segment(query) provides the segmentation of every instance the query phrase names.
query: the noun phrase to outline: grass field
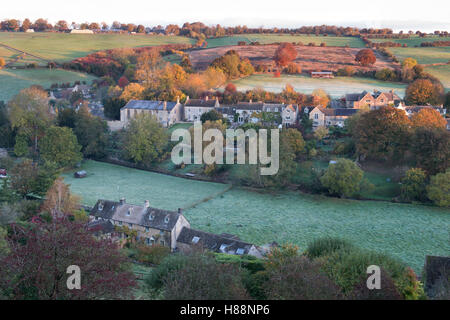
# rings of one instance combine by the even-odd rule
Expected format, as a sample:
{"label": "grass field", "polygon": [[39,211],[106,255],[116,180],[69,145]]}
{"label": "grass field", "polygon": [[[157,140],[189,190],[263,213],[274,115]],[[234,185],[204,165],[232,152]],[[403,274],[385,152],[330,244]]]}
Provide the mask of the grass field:
{"label": "grass field", "polygon": [[[310,195],[294,192],[284,192],[276,194],[254,192],[243,188],[235,188],[223,193],[227,186],[213,183],[194,181],[91,161],[86,161],[82,167],[88,171],[88,177],[83,179],[74,179],[71,172],[64,175],[73,192],[80,195],[84,204],[91,205],[99,198],[116,199],[124,195],[130,203],[142,203],[148,198],[152,206],[173,210],[178,207],[185,207],[197,203],[193,208],[184,211],[193,228],[216,233],[226,232],[238,235],[241,239],[259,244],[275,241],[279,243],[291,242],[299,245],[303,251],[310,240],[325,236],[336,236],[348,239],[361,247],[389,254],[402,260],[419,272],[423,266],[425,255],[447,255],[450,251],[449,235],[450,225],[450,210],[426,206],[401,204],[378,201],[363,201],[347,200]],[[210,197],[209,201],[199,202],[205,197]]]}
{"label": "grass field", "polygon": [[450,89],[450,65],[440,65],[438,66],[434,66],[426,67],[425,70],[427,72],[438,78],[442,83],[448,92]]}
{"label": "grass field", "polygon": [[419,64],[447,63],[450,59],[450,47],[421,47],[419,48],[389,48],[390,51],[401,61],[408,57],[411,57],[417,60]]}
{"label": "grass field", "polygon": [[216,47],[220,46],[237,45],[239,41],[244,41],[248,43],[257,41],[262,44],[267,44],[279,42],[301,42],[305,45],[312,42],[319,46],[323,41],[329,46],[343,46],[347,45],[351,47],[358,48],[364,47],[364,43],[361,39],[354,37],[338,37],[332,36],[298,35],[274,34],[251,34],[247,35],[236,35],[217,38],[207,39],[208,44],[208,48]]}
{"label": "grass field", "polygon": [[273,75],[263,74],[256,74],[251,76],[234,81],[233,82],[236,86],[238,90],[243,91],[250,90],[254,88],[262,88],[269,91],[276,92],[280,92],[285,88],[286,84],[292,85],[296,91],[307,94],[312,93],[314,89],[320,88],[326,90],[333,98],[341,97],[347,93],[360,92],[364,90],[369,91],[376,89],[383,91],[394,90],[400,97],[404,96],[405,84],[385,82],[367,78],[345,77],[336,77],[333,79],[318,79],[305,76],[297,76],[283,75],[276,79]]}
{"label": "grass field", "polygon": [[20,91],[20,90],[36,84],[48,88],[54,83],[61,83],[79,81],[85,81],[89,83],[96,78],[87,74],[57,69],[50,70],[50,69],[4,69],[0,71],[0,100],[7,101]]}
{"label": "grass field", "polygon": [[[65,61],[69,61],[96,51],[115,48],[135,47],[161,45],[166,44],[180,43],[189,44],[195,41],[186,37],[176,36],[145,35],[99,34],[86,35],[78,34],[54,33],[35,33],[31,34],[23,33],[0,32],[0,43],[2,43],[29,53],[35,54],[43,58],[60,62]],[[10,51],[0,50],[0,57],[4,57],[8,61],[14,53]]]}
{"label": "grass field", "polygon": [[414,35],[409,38],[405,39],[369,39],[373,42],[392,42],[404,44],[407,44],[408,47],[420,46],[420,44],[424,42],[445,41],[450,41],[450,37],[429,36],[423,38]]}

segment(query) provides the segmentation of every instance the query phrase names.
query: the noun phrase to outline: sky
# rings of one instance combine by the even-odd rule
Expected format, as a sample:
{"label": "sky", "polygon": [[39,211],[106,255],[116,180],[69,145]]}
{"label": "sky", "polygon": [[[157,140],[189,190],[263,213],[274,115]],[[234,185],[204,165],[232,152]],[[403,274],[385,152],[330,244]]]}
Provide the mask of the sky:
{"label": "sky", "polygon": [[22,20],[27,17],[33,20],[40,17],[46,18],[53,23],[61,19],[70,22],[104,22],[111,23],[116,20],[125,23],[142,24],[146,26],[166,25],[172,23],[180,25],[187,21],[191,22],[200,21],[208,25],[219,24],[223,26],[246,25],[250,27],[299,27],[305,25],[318,25],[322,24],[344,26],[367,27],[390,27],[396,32],[400,30],[418,30],[429,32],[436,30],[445,30],[450,31],[450,0],[377,0],[373,1],[361,0],[289,0],[230,0],[226,1],[204,0],[178,0],[158,1],[150,0],[78,0],[74,1],[36,0],[22,0],[17,2],[8,1],[6,6],[2,6],[0,13],[0,19],[11,18]]}

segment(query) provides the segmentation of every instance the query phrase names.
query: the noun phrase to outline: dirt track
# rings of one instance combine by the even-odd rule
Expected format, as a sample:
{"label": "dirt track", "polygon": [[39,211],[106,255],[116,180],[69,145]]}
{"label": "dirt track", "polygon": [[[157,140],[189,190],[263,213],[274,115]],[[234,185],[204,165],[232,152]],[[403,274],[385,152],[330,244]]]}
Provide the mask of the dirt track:
{"label": "dirt track", "polygon": [[[398,68],[399,65],[376,52],[377,61],[373,67],[362,67],[354,61],[355,55],[361,48],[329,47],[295,46],[298,52],[295,62],[301,66],[302,70],[307,71],[315,70],[318,71],[335,71],[346,66],[352,66],[356,69],[365,71],[386,68]],[[234,50],[238,52],[241,57],[249,59],[254,66],[261,64],[265,64],[269,65],[273,63],[273,57],[278,45],[262,45],[258,46],[227,46],[201,50],[191,51],[189,55],[194,68],[202,70],[206,68],[214,59],[223,55],[229,50]]]}

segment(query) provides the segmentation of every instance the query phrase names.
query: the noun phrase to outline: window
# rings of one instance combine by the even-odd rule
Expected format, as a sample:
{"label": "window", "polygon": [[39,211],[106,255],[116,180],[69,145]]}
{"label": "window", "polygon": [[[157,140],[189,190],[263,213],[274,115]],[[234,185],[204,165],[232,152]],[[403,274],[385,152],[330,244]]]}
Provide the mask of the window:
{"label": "window", "polygon": [[169,221],[169,215],[167,215],[164,220],[165,223],[167,224]]}
{"label": "window", "polygon": [[149,227],[146,227],[145,230],[147,232],[149,232]]}
{"label": "window", "polygon": [[194,236],[192,240],[192,244],[193,242],[195,244],[199,242],[200,238],[196,236]]}
{"label": "window", "polygon": [[314,119],[318,119],[319,118],[317,113],[315,114],[314,115]]}
{"label": "window", "polygon": [[119,221],[119,225],[122,226],[122,221]]}
{"label": "window", "polygon": [[104,207],[103,203],[99,203],[98,207],[98,211],[102,211]]}
{"label": "window", "polygon": [[133,210],[132,208],[129,208],[127,211],[126,215],[129,216],[130,216]]}
{"label": "window", "polygon": [[160,244],[164,246],[165,245],[165,241],[163,239],[162,241],[161,239]]}
{"label": "window", "polygon": [[150,245],[150,238],[146,238],[146,244],[149,245]]}
{"label": "window", "polygon": [[227,247],[227,245],[226,244],[222,244],[219,249],[221,252],[224,252]]}
{"label": "window", "polygon": [[239,248],[236,250],[236,254],[241,255],[245,253],[243,252],[245,252],[243,248]]}
{"label": "window", "polygon": [[133,226],[133,224],[131,223],[129,223],[129,227],[132,228]]}
{"label": "window", "polygon": [[149,217],[150,222],[151,221],[154,220],[154,216],[155,217],[152,213]]}

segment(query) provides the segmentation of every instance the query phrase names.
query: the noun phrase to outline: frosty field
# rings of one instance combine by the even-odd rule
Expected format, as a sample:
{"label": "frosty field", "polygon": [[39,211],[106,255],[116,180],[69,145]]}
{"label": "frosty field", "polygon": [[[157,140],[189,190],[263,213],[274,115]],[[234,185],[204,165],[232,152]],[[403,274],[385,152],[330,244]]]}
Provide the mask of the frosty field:
{"label": "frosty field", "polygon": [[228,191],[228,185],[195,181],[92,161],[86,161],[82,166],[88,173],[88,177],[83,179],[74,179],[71,172],[64,174],[66,183],[71,184],[71,191],[81,196],[84,204],[93,205],[98,198],[115,199],[125,196],[128,202],[139,204],[148,198],[152,206],[174,210],[179,207],[187,208],[185,214],[192,227],[216,233],[226,232],[238,235],[242,239],[259,245],[275,241],[279,243],[291,242],[299,245],[303,251],[308,241],[325,236],[336,236],[350,240],[357,245],[374,251],[386,253],[402,260],[419,272],[423,266],[425,255],[448,255],[450,251],[450,210],[420,205],[398,204],[380,201],[365,201],[345,200],[311,195],[295,192],[284,192],[276,194],[261,193],[241,188],[234,188]]}

